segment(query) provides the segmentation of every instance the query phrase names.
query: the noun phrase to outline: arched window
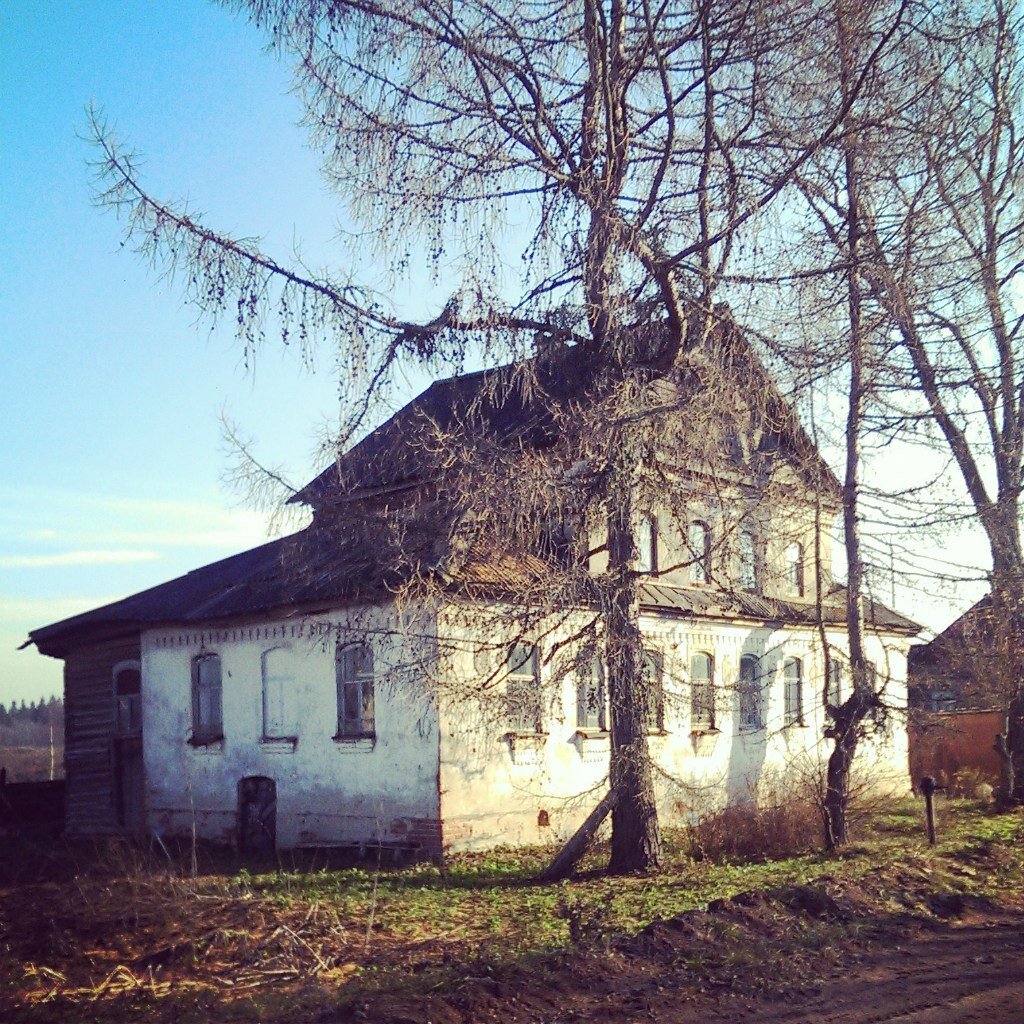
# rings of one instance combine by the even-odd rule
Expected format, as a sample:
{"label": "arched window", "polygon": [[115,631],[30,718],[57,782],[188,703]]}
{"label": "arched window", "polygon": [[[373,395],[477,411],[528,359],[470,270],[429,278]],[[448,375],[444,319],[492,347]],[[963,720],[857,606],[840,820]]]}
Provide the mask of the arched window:
{"label": "arched window", "polygon": [[844,672],[842,662],[834,652],[830,651],[827,654],[827,701],[834,707],[839,707],[842,702],[843,678]]}
{"label": "arched window", "polygon": [[338,717],[336,739],[374,738],[375,734],[374,701],[374,658],[372,648],[366,644],[338,645],[336,652],[337,713]]}
{"label": "arched window", "polygon": [[803,677],[802,662],[798,657],[785,660],[784,667],[784,724],[789,725],[803,724],[804,716]]}
{"label": "arched window", "polygon": [[692,655],[690,661],[691,710],[691,728],[695,731],[708,731],[716,728],[716,714],[713,675],[713,660],[710,654],[699,652]]}
{"label": "arched window", "polygon": [[688,530],[688,545],[691,561],[691,570],[690,577],[692,582],[700,584],[710,584],[712,580],[711,535],[707,522],[697,520],[690,523]]}
{"label": "arched window", "polygon": [[646,724],[649,731],[658,732],[664,730],[664,659],[662,653],[648,650],[643,653],[641,665],[641,675],[645,690],[647,702],[645,712]]}
{"label": "arched window", "polygon": [[759,658],[752,654],[744,654],[740,660],[739,685],[739,723],[741,728],[750,729],[758,729],[762,727]]}
{"label": "arched window", "polygon": [[222,669],[220,655],[213,653],[205,653],[194,658],[192,664],[192,741],[199,744],[215,742],[223,737],[222,688]]}
{"label": "arched window", "polygon": [[803,597],[805,592],[804,559],[804,546],[798,542],[793,542],[787,546],[785,554],[787,589],[792,596]]}
{"label": "arched window", "polygon": [[577,728],[584,730],[607,730],[605,684],[603,667],[599,658],[593,658],[587,665],[578,670],[577,677]]}
{"label": "arched window", "polygon": [[542,708],[538,651],[534,645],[516,644],[510,649],[507,665],[507,684],[506,693],[509,731],[519,734],[538,733],[542,731]]}
{"label": "arched window", "polygon": [[756,592],[758,588],[756,550],[756,542],[754,533],[749,530],[745,530],[740,533],[738,540],[739,568],[739,584],[742,589],[749,592]]}
{"label": "arched window", "polygon": [[647,573],[658,573],[659,536],[658,517],[652,513],[642,517],[638,525],[636,538],[638,555],[637,560],[637,571]]}
{"label": "arched window", "polygon": [[276,647],[263,652],[262,660],[263,722],[263,739],[294,739],[296,732],[293,712],[295,683],[291,649],[285,647]]}
{"label": "arched window", "polygon": [[140,666],[138,662],[119,662],[113,670],[115,732],[121,736],[136,734],[140,732],[142,727],[141,714],[141,681]]}

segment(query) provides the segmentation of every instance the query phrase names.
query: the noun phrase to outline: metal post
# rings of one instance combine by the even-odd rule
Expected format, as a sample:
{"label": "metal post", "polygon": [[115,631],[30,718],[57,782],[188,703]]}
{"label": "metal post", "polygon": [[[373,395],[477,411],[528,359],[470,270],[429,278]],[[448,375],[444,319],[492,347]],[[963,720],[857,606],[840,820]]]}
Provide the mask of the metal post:
{"label": "metal post", "polygon": [[936,787],[936,782],[934,778],[930,776],[925,776],[920,781],[920,787],[925,799],[927,831],[929,844],[934,846],[936,843],[936,837],[934,807],[933,800]]}

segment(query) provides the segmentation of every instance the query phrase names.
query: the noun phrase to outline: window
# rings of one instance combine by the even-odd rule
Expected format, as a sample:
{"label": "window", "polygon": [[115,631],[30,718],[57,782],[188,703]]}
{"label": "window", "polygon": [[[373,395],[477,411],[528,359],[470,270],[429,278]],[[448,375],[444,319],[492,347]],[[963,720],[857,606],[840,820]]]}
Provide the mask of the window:
{"label": "window", "polygon": [[792,542],[786,549],[785,556],[786,570],[786,583],[788,591],[792,596],[803,597],[805,590],[804,567],[804,546],[798,542]]}
{"label": "window", "polygon": [[787,659],[784,664],[784,721],[785,725],[803,724],[804,709],[803,704],[803,680],[802,663],[800,659]]}
{"label": "window", "polygon": [[710,584],[712,579],[711,568],[711,535],[708,525],[702,521],[694,521],[689,524],[687,541],[690,556],[692,560],[690,577],[692,582],[700,584]]}
{"label": "window", "polygon": [[581,562],[584,554],[581,541],[577,538],[575,530],[566,522],[559,520],[550,520],[542,525],[540,543],[542,558],[563,569],[570,569],[573,565]]}
{"label": "window", "polygon": [[758,729],[762,727],[759,671],[759,660],[755,654],[745,654],[740,661],[739,684],[739,724],[742,729]]}
{"label": "window", "polygon": [[139,733],[142,727],[141,716],[141,679],[140,668],[137,661],[117,664],[113,669],[115,733],[122,736]]}
{"label": "window", "polygon": [[531,645],[517,644],[510,649],[507,665],[507,688],[508,722],[510,731],[517,734],[538,733],[542,731],[539,662],[537,648]]}
{"label": "window", "polygon": [[339,645],[336,651],[336,671],[338,720],[336,738],[375,738],[374,699],[374,658],[372,648],[365,644]]}
{"label": "window", "polygon": [[715,710],[715,699],[713,681],[713,661],[710,655],[703,652],[692,654],[690,661],[691,715],[691,728],[695,731],[709,731],[716,729]]}
{"label": "window", "polygon": [[946,712],[955,711],[957,706],[957,697],[956,693],[950,690],[934,690],[930,692],[929,704],[931,712]]}
{"label": "window", "polygon": [[262,656],[263,723],[263,739],[294,739],[296,729],[289,710],[293,701],[294,681],[291,651],[285,647],[277,647],[264,652]]}
{"label": "window", "polygon": [[756,545],[754,533],[750,531],[742,531],[739,536],[739,584],[742,589],[749,592],[756,592],[758,588],[756,553]]}
{"label": "window", "polygon": [[644,686],[647,700],[645,711],[646,724],[649,731],[662,731],[664,727],[664,705],[663,690],[664,658],[659,652],[645,650],[641,664],[641,680]]}
{"label": "window", "polygon": [[192,662],[192,701],[193,705],[192,742],[199,744],[210,743],[223,738],[222,691],[222,671],[220,655],[211,653],[198,656]]}
{"label": "window", "polygon": [[603,667],[599,659],[594,658],[589,664],[578,671],[577,680],[577,727],[582,730],[607,730],[607,717],[605,707],[605,684]]}
{"label": "window", "polygon": [[647,573],[658,573],[658,556],[659,534],[657,516],[651,514],[643,516],[638,526],[636,539],[638,552],[637,565],[637,571]]}
{"label": "window", "polygon": [[842,663],[835,654],[827,654],[827,697],[828,703],[835,707],[839,707],[842,702],[843,676],[844,672]]}

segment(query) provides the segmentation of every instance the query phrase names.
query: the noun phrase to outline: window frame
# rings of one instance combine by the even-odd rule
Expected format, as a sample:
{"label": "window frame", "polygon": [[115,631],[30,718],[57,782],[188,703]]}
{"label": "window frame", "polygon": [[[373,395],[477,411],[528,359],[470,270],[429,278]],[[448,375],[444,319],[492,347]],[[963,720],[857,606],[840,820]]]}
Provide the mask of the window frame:
{"label": "window frame", "polygon": [[[708,586],[713,582],[712,563],[712,537],[710,525],[707,521],[700,519],[694,519],[687,524],[687,548],[692,559],[689,569],[689,576],[691,584],[703,586]],[[695,528],[699,528],[702,533],[699,555],[694,535]]]}
{"label": "window frame", "polygon": [[785,572],[786,586],[790,596],[801,598],[806,597],[806,580],[805,563],[806,555],[804,546],[799,540],[794,540],[785,548]]}
{"label": "window frame", "polygon": [[[223,691],[223,662],[219,652],[211,651],[203,651],[191,659],[192,707],[192,725],[190,743],[195,746],[205,746],[224,741]],[[203,705],[202,694],[205,688],[216,695],[216,715],[211,715],[212,723],[201,722]],[[218,670],[216,686],[203,681],[203,665],[216,663]]]}
{"label": "window frame", "polygon": [[[782,666],[783,676],[784,696],[783,710],[784,726],[802,726],[806,724],[805,713],[803,659],[799,657],[789,657],[784,660]],[[791,677],[788,672],[790,666],[795,667],[795,675]],[[795,702],[790,694],[795,692]]]}
{"label": "window frame", "polygon": [[[336,707],[336,731],[333,737],[334,741],[347,742],[362,740],[375,740],[377,736],[375,709],[376,654],[371,644],[362,641],[341,641],[336,646],[335,659]],[[355,669],[343,676],[343,671],[352,663],[347,651],[366,651],[368,657],[369,671]],[[346,702],[345,695],[353,688],[356,692],[356,704],[360,709],[360,717],[356,719],[345,715]]]}
{"label": "window frame", "polygon": [[834,707],[841,707],[843,702],[844,668],[844,662],[839,656],[831,653],[826,653],[826,698],[828,703]]}
{"label": "window frame", "polygon": [[[113,702],[114,734],[119,737],[126,737],[142,735],[141,664],[138,660],[127,660],[116,663],[111,670],[111,679]],[[127,672],[133,672],[138,676],[139,688],[135,693],[120,694],[118,690],[118,677]],[[128,728],[122,726],[122,709],[127,709]]]}
{"label": "window frame", "polygon": [[[697,733],[718,732],[716,699],[714,682],[715,672],[715,658],[709,651],[700,650],[692,653],[689,659],[690,709],[691,731]],[[705,659],[707,666],[707,676],[702,678],[699,686],[695,672],[695,663],[698,659]]]}
{"label": "window frame", "polygon": [[638,525],[636,538],[637,556],[636,566],[638,572],[649,575],[657,575],[659,571],[659,527],[658,516],[654,513],[648,513],[642,516]]}
{"label": "window frame", "polygon": [[[291,654],[293,650],[289,644],[278,644],[262,651],[261,656],[262,742],[287,742],[294,745],[297,741],[297,730],[284,728],[279,731],[271,732],[268,728],[267,697],[267,662],[268,656],[278,654]],[[288,716],[286,712],[287,702],[287,696],[282,690],[281,703],[282,726],[288,725]],[[290,680],[294,684],[294,673],[279,678]]]}
{"label": "window frame", "polygon": [[[576,678],[577,693],[576,710],[576,725],[578,731],[587,733],[608,732],[608,715],[606,677],[603,663],[600,658],[594,657],[583,671],[577,669]],[[589,721],[596,713],[596,725]],[[593,694],[595,707],[591,707],[591,694]]]}
{"label": "window frame", "polygon": [[[753,529],[744,529],[739,532],[738,545],[738,562],[737,581],[740,589],[749,593],[760,593],[760,582],[759,563],[757,545],[757,535]],[[749,561],[745,556],[745,542],[749,538]],[[746,578],[745,570],[749,565],[749,582]]]}
{"label": "window frame", "polygon": [[[738,675],[738,684],[739,698],[737,712],[739,729],[745,731],[757,731],[764,728],[764,721],[762,701],[761,658],[750,651],[740,656]],[[753,666],[753,674],[748,678],[744,677],[744,664]],[[752,713],[745,716],[745,709],[752,709]]]}
{"label": "window frame", "polygon": [[645,706],[644,715],[646,730],[649,734],[660,734],[665,732],[664,699],[664,654],[658,650],[644,648],[639,672],[645,685]]}
{"label": "window frame", "polygon": [[[506,659],[505,719],[508,727],[506,735],[527,736],[543,734],[543,704],[541,690],[539,649],[535,644],[517,643],[510,646]],[[513,694],[521,692],[529,696],[529,702],[524,700],[518,709],[513,702]],[[524,649],[530,652],[525,659],[517,660],[516,652]],[[527,726],[532,712],[532,727]],[[528,665],[530,671],[521,671]]]}

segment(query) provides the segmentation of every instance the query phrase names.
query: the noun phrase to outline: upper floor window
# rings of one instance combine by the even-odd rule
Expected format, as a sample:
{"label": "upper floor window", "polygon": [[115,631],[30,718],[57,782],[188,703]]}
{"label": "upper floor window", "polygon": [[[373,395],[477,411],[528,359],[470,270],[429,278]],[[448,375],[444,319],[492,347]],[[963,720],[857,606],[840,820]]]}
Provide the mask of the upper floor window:
{"label": "upper floor window", "polygon": [[368,644],[358,644],[338,645],[336,652],[337,713],[338,717],[336,738],[371,738],[375,736],[374,685],[374,657],[372,649]]}
{"label": "upper floor window", "polygon": [[640,670],[646,701],[644,712],[647,728],[651,731],[663,731],[664,725],[664,657],[658,652],[649,650],[644,652]]}
{"label": "upper floor window", "polygon": [[510,731],[516,733],[542,732],[542,708],[538,651],[534,645],[514,644],[510,651],[507,663],[507,679],[506,696],[508,712],[507,717]]}
{"label": "upper floor window", "polygon": [[141,681],[140,666],[136,661],[117,664],[113,670],[115,732],[119,735],[129,735],[139,733],[142,727],[141,714]]}
{"label": "upper floor window", "polygon": [[192,662],[192,740],[197,743],[209,743],[223,738],[222,685],[222,669],[220,655],[213,653],[198,655]]}
{"label": "upper floor window", "polygon": [[603,667],[598,658],[593,658],[590,663],[578,671],[577,678],[577,728],[589,730],[607,730],[605,683]]}
{"label": "upper floor window", "polygon": [[581,540],[572,526],[562,520],[549,520],[542,525],[540,543],[542,557],[563,569],[568,569],[582,561],[585,554]]}
{"label": "upper floor window", "polygon": [[716,715],[713,679],[713,660],[710,654],[700,652],[692,655],[690,661],[691,717],[691,728],[696,731],[708,731],[716,728]]}
{"label": "upper floor window", "polygon": [[697,520],[689,523],[687,540],[691,562],[691,580],[696,583],[703,584],[710,584],[712,579],[711,534],[707,523]]}
{"label": "upper floor window", "polygon": [[739,584],[741,589],[751,592],[756,592],[758,587],[755,534],[751,531],[745,530],[739,534],[738,542],[739,552]]}
{"label": "upper floor window", "polygon": [[739,724],[741,728],[757,729],[762,727],[759,661],[758,656],[751,654],[744,654],[740,660],[739,685]]}
{"label": "upper floor window", "polygon": [[804,718],[803,668],[801,659],[793,658],[785,661],[783,669],[784,679],[784,721],[785,725],[803,724]]}
{"label": "upper floor window", "polygon": [[649,514],[642,517],[638,525],[636,537],[637,545],[637,571],[647,573],[658,573],[659,535],[658,520],[656,515]]}
{"label": "upper floor window", "polygon": [[285,647],[276,647],[262,653],[263,727],[263,739],[293,739],[296,731],[292,713],[295,680],[293,671],[291,650]]}
{"label": "upper floor window", "polygon": [[793,542],[787,546],[785,553],[785,575],[787,590],[792,596],[803,597],[805,593],[804,546],[798,542]]}

